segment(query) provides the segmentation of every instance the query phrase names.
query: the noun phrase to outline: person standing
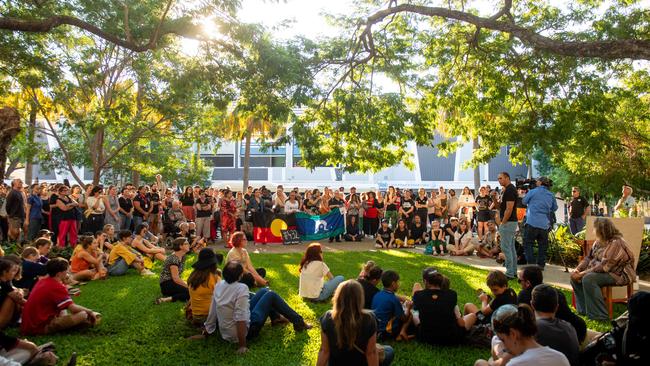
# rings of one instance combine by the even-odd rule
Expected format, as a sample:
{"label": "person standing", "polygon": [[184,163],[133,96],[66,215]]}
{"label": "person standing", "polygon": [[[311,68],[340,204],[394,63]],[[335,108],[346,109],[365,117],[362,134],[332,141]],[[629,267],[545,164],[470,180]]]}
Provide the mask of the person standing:
{"label": "person standing", "polygon": [[569,210],[569,226],[570,232],[574,235],[584,229],[586,217],[590,212],[590,206],[588,202],[585,198],[580,195],[580,189],[577,187],[572,187],[572,199],[570,202],[568,210]]}
{"label": "person standing", "polygon": [[106,200],[107,199],[106,209],[104,219],[105,225],[109,224],[116,228],[120,229],[119,203],[119,199],[117,193],[117,187],[112,185],[108,188]]}
{"label": "person standing", "polygon": [[146,186],[140,186],[135,197],[133,200],[133,226],[137,227],[145,221],[148,221],[148,218],[151,212],[151,203],[149,198],[146,193]]}
{"label": "person standing", "polygon": [[453,217],[457,217],[458,211],[460,207],[459,204],[459,200],[454,189],[450,189],[449,192],[449,197],[447,202],[447,206],[448,210],[447,210],[449,218]]}
{"label": "person standing", "polygon": [[25,205],[25,197],[23,191],[23,182],[19,179],[14,179],[11,184],[11,189],[7,195],[5,204],[6,208],[8,223],[8,238],[13,241],[17,241],[19,239],[21,230],[25,223],[26,218]]}
{"label": "person standing", "polygon": [[621,217],[626,217],[631,215],[632,209],[635,205],[636,201],[632,195],[633,191],[632,187],[627,185],[622,186],[622,197],[618,201],[614,208],[614,213],[619,216],[624,215]]}
{"label": "person standing", "polygon": [[[552,226],[552,222],[551,217],[558,207],[556,200],[552,192],[549,191],[550,182],[548,178],[544,177],[540,177],[536,182],[537,187],[529,191],[523,199],[523,204],[527,205],[527,210],[524,237],[524,247],[526,259],[528,264],[536,264],[543,269],[545,265],[547,248],[548,248],[548,233]],[[533,247],[535,242],[537,242],[538,248],[537,257],[534,256]]]}
{"label": "person standing", "polygon": [[503,188],[503,192],[500,201],[500,206],[499,213],[496,217],[496,221],[499,226],[499,234],[501,238],[501,249],[505,256],[506,276],[510,279],[516,278],[517,274],[517,256],[515,246],[515,234],[517,227],[517,218],[515,214],[515,203],[517,199],[517,191],[515,187],[511,182],[508,172],[503,172],[498,175],[498,181]]}
{"label": "person standing", "polygon": [[41,194],[41,187],[37,184],[33,184],[30,190],[30,194],[27,200],[27,208],[26,206],[27,216],[25,224],[27,228],[27,240],[31,241],[35,239],[43,224],[43,216],[42,212],[43,206],[43,202],[40,196]]}

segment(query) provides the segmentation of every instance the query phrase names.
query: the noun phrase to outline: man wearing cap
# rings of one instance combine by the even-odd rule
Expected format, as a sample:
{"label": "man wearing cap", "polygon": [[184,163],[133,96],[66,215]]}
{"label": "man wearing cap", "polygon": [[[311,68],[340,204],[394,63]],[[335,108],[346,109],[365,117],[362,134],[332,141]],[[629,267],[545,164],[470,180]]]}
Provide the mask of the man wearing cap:
{"label": "man wearing cap", "polygon": [[[543,269],[545,265],[548,242],[548,233],[552,226],[551,216],[558,208],[556,200],[552,192],[549,191],[550,182],[548,178],[544,177],[539,177],[536,183],[537,187],[529,191],[523,199],[523,203],[527,206],[526,220],[524,234],[524,247],[526,259],[528,264],[536,264]],[[535,242],[537,242],[538,248],[537,258],[534,256],[533,249]]]}

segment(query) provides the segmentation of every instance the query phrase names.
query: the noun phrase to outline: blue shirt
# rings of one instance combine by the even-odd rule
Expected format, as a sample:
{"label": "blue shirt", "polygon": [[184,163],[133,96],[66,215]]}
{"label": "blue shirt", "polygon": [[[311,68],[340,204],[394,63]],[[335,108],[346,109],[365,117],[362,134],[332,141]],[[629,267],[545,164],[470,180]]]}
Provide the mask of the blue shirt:
{"label": "blue shirt", "polygon": [[550,218],[551,214],[558,209],[556,200],[553,194],[544,186],[540,186],[529,191],[523,199],[523,203],[527,205],[526,218],[526,224],[527,224],[536,228],[545,229],[549,229],[551,225]]}
{"label": "blue shirt", "polygon": [[32,219],[41,219],[42,217],[42,201],[40,197],[34,195],[30,195],[28,198],[27,202],[30,206],[29,218]]}
{"label": "blue shirt", "polygon": [[386,330],[387,325],[391,319],[401,317],[404,313],[402,306],[397,296],[393,292],[383,289],[374,296],[372,302],[372,308],[378,323],[378,332],[386,332],[393,333],[392,329]]}

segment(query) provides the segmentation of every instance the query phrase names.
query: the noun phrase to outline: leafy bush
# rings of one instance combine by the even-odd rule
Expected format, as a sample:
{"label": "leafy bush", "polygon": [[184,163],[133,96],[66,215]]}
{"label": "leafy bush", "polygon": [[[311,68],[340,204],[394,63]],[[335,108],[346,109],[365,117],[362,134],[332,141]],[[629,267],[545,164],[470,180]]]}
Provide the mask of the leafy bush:
{"label": "leafy bush", "polygon": [[637,273],[640,275],[645,275],[650,274],[650,230],[645,230],[644,232],[639,260],[637,267]]}
{"label": "leafy bush", "polygon": [[[562,256],[567,266],[576,266],[579,262],[579,258],[582,254],[581,246],[578,243],[579,237],[572,235],[567,225],[559,225],[549,233],[549,245],[548,256],[550,261],[555,264],[563,264],[560,255]],[[584,239],[584,232],[582,232],[583,237]]]}

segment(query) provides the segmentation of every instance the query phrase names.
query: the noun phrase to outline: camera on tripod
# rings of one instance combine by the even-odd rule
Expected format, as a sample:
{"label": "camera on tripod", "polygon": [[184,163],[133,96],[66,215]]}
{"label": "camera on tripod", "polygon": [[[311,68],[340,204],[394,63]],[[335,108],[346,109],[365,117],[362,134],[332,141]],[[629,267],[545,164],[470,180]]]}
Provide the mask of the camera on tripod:
{"label": "camera on tripod", "polygon": [[526,191],[526,192],[537,187],[537,181],[541,182],[541,185],[545,186],[549,188],[553,186],[553,181],[545,177],[538,177],[540,178],[522,179],[516,179],[515,182],[516,189]]}

